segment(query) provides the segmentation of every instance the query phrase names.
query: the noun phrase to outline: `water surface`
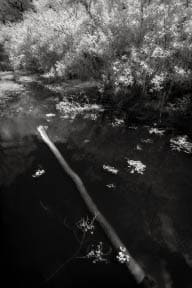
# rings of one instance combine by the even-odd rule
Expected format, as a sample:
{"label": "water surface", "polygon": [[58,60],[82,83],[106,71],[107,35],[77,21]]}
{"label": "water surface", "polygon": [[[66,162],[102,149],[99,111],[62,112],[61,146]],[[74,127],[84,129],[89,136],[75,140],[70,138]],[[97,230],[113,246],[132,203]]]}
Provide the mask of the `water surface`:
{"label": "water surface", "polygon": [[[192,188],[191,174],[192,164],[191,154],[171,150],[170,140],[178,135],[177,131],[170,130],[164,131],[163,135],[149,133],[150,129],[158,126],[134,126],[126,127],[120,119],[105,120],[99,108],[87,109],[80,111],[76,108],[63,111],[56,109],[61,99],[39,87],[26,83],[17,89],[8,89],[6,85],[11,86],[12,80],[6,78],[1,86],[2,96],[6,95],[1,102],[0,149],[0,181],[1,191],[2,225],[4,241],[4,264],[7,282],[12,276],[21,287],[38,287],[42,285],[46,287],[63,287],[78,286],[80,282],[85,286],[96,284],[100,286],[105,283],[115,286],[132,285],[126,269],[115,261],[113,253],[108,256],[110,264],[92,264],[90,260],[84,258],[93,245],[103,241],[106,250],[110,250],[110,245],[97,224],[95,234],[89,236],[79,255],[68,262],[79,246],[73,230],[79,220],[89,214],[71,180],[64,174],[51,153],[39,137],[36,128],[40,125],[47,126],[47,132],[71,166],[82,178],[90,194],[100,209],[111,223],[138,262],[158,281],[159,287],[192,287],[192,214],[191,210],[192,198],[191,194]],[[65,262],[64,268],[48,281],[49,277]],[[45,171],[40,177],[33,177],[38,169]],[[138,171],[129,163],[138,163]],[[80,230],[76,232],[81,236]]]}

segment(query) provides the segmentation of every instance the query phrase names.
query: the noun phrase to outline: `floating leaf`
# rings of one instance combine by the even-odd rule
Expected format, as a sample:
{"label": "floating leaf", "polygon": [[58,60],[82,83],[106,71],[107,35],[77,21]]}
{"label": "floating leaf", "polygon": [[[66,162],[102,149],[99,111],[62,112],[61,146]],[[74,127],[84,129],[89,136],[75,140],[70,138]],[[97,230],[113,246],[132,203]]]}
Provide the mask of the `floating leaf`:
{"label": "floating leaf", "polygon": [[139,128],[136,126],[129,126],[128,128],[133,130],[137,130]]}
{"label": "floating leaf", "polygon": [[151,134],[160,135],[158,136],[163,136],[165,132],[165,130],[156,128],[150,128],[149,133]]}
{"label": "floating leaf", "polygon": [[140,161],[131,160],[127,159],[128,166],[131,170],[130,171],[131,174],[137,173],[139,174],[143,174],[146,168],[146,165],[145,165]]}
{"label": "floating leaf", "polygon": [[187,135],[183,136],[180,136],[170,139],[170,143],[171,149],[176,151],[181,152],[181,151],[189,154],[192,153],[192,143],[188,141],[188,139]]}
{"label": "floating leaf", "polygon": [[114,167],[107,165],[103,165],[103,169],[113,174],[117,174],[118,173],[118,169],[117,169]]}
{"label": "floating leaf", "polygon": [[116,186],[112,183],[110,184],[105,185],[110,189],[114,189]]}
{"label": "floating leaf", "polygon": [[49,113],[45,115],[47,116],[45,117],[52,118],[50,117],[55,117],[56,115],[57,114]]}
{"label": "floating leaf", "polygon": [[124,124],[124,120],[123,119],[119,119],[117,118],[112,122],[112,126],[115,127],[119,127],[123,125]]}
{"label": "floating leaf", "polygon": [[37,178],[43,175],[44,173],[45,175],[45,170],[40,168],[32,175],[33,178]]}
{"label": "floating leaf", "polygon": [[139,144],[136,146],[136,150],[141,151],[143,150],[141,146]]}
{"label": "floating leaf", "polygon": [[149,139],[142,139],[141,142],[144,143],[149,144],[153,143],[153,140],[148,138]]}

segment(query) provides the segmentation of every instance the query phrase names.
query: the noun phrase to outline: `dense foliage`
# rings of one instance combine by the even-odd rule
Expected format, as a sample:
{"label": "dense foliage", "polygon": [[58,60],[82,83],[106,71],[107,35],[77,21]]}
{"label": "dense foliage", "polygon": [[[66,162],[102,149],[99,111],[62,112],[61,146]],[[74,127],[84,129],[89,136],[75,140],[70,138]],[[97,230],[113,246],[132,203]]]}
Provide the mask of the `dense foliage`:
{"label": "dense foliage", "polygon": [[17,21],[22,19],[23,15],[24,12],[30,9],[33,9],[34,7],[32,1],[33,0],[1,0],[0,3],[0,22],[3,22],[4,24],[8,21]]}
{"label": "dense foliage", "polygon": [[145,106],[153,105],[160,113],[172,111],[176,114],[178,110],[186,114],[191,106],[191,92],[192,62],[192,4],[186,0],[115,0],[111,1],[99,0],[35,0],[33,4],[33,10],[29,10],[23,14],[23,21],[11,23],[9,22],[1,28],[1,40],[8,54],[13,69],[23,69],[35,72],[47,73],[49,77],[65,79],[78,78],[85,80],[93,78],[102,80],[104,92],[107,88],[114,91],[112,101],[120,107],[126,108],[135,103],[145,102]]}

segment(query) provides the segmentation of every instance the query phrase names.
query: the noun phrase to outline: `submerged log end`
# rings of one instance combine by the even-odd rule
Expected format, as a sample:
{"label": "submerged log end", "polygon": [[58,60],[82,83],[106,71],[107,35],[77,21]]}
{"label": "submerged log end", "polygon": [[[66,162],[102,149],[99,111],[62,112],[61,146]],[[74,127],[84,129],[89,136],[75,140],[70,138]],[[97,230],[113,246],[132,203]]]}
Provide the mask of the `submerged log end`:
{"label": "submerged log end", "polygon": [[141,283],[139,285],[140,288],[158,288],[158,286],[156,282],[153,278],[148,275],[146,276],[145,276]]}
{"label": "submerged log end", "polygon": [[157,284],[155,280],[149,275],[146,275],[141,266],[131,257],[129,262],[127,264],[129,270],[138,284],[140,288],[157,288]]}

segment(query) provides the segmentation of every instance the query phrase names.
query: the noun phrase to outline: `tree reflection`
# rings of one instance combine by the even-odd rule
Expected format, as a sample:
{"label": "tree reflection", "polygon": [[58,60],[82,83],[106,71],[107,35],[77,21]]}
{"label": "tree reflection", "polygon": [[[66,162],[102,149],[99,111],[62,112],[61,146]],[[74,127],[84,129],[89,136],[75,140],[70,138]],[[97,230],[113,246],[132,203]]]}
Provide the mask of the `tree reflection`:
{"label": "tree reflection", "polygon": [[31,166],[34,159],[34,157],[32,153],[36,148],[36,146],[34,142],[32,137],[25,137],[15,142],[10,141],[6,142],[5,141],[0,144],[0,186],[6,186],[11,184],[17,176],[22,174]]}

